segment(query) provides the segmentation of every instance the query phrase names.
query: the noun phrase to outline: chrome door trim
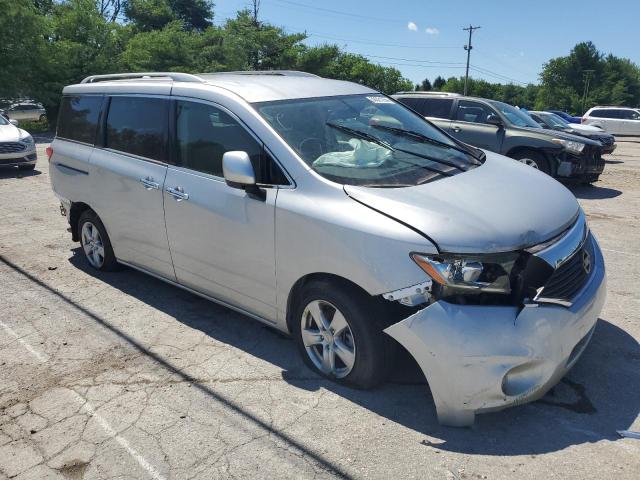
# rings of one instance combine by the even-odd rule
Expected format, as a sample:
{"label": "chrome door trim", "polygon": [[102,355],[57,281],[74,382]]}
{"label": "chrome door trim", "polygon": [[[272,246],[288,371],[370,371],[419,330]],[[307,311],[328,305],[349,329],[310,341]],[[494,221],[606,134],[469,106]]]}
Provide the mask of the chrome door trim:
{"label": "chrome door trim", "polygon": [[177,201],[188,200],[189,198],[189,194],[177,189],[181,187],[174,188],[172,187],[166,187],[165,191],[174,197]]}
{"label": "chrome door trim", "polygon": [[221,300],[185,286],[161,276],[148,271],[143,268],[121,260],[116,260],[121,264],[139,271],[143,273],[165,282],[173,286],[180,288],[193,294],[247,316],[262,323],[272,326],[276,326],[277,322],[265,318],[257,315]]}
{"label": "chrome door trim", "polygon": [[153,180],[152,178],[148,177],[146,178],[140,178],[139,180],[142,185],[148,190],[154,189],[157,190],[160,188],[160,184],[154,181]]}

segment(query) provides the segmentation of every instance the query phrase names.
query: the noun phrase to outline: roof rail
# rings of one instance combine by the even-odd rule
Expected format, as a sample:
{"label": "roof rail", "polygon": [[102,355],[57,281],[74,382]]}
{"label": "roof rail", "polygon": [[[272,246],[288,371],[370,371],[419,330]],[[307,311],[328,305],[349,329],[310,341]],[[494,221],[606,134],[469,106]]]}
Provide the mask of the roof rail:
{"label": "roof rail", "polygon": [[451,92],[431,91],[401,91],[394,94],[395,95],[405,95],[409,94],[422,95],[434,96],[449,97],[458,97],[463,95]]}
{"label": "roof rail", "polygon": [[226,74],[241,75],[257,75],[290,76],[303,77],[307,77],[320,78],[319,76],[311,73],[301,71],[287,70],[259,70],[255,71],[238,71],[216,72],[208,73],[208,75]]}
{"label": "roof rail", "polygon": [[112,80],[125,80],[129,79],[131,80],[138,79],[140,80],[152,78],[169,78],[174,81],[187,82],[201,83],[205,82],[199,77],[191,74],[174,72],[146,72],[142,73],[122,73],[116,74],[94,75],[84,78],[81,82],[82,84],[87,83],[93,83]]}

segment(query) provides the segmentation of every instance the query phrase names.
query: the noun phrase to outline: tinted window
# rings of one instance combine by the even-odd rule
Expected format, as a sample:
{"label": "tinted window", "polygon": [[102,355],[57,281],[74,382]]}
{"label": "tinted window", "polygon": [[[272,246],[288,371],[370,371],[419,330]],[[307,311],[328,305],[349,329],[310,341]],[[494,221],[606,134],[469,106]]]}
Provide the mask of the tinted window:
{"label": "tinted window", "polygon": [[613,111],[609,110],[593,110],[589,115],[590,117],[603,118],[618,118],[614,116],[613,115]]}
{"label": "tinted window", "polygon": [[68,96],[63,98],[60,111],[57,132],[57,136],[94,145],[96,131],[103,98],[102,96]]}
{"label": "tinted window", "polygon": [[407,97],[403,98],[399,98],[398,100],[412,109],[425,116],[423,105],[425,100],[421,98],[415,97]]}
{"label": "tinted window", "polygon": [[617,110],[618,114],[619,112],[619,116],[618,118],[629,120],[638,120],[640,116],[637,112],[630,110]]}
{"label": "tinted window", "polygon": [[495,115],[495,113],[489,108],[481,103],[464,100],[460,100],[457,107],[455,119],[459,121],[478,123],[486,123],[486,120],[489,115]]}
{"label": "tinted window", "polygon": [[424,114],[426,116],[440,118],[445,119],[449,119],[450,117],[451,108],[453,103],[453,99],[435,98],[430,98],[425,100],[425,104],[423,108]]}
{"label": "tinted window", "polygon": [[223,177],[222,158],[227,151],[244,151],[248,153],[252,161],[256,173],[260,172],[260,159],[262,151],[261,145],[233,118],[225,112],[213,106],[199,103],[178,101],[177,106],[176,132],[177,138],[177,160],[179,165],[201,172]]}
{"label": "tinted window", "polygon": [[168,117],[168,101],[159,98],[127,97],[116,96],[111,98],[107,120],[106,139],[105,146],[112,149],[153,159],[162,161],[166,160],[166,136]]}

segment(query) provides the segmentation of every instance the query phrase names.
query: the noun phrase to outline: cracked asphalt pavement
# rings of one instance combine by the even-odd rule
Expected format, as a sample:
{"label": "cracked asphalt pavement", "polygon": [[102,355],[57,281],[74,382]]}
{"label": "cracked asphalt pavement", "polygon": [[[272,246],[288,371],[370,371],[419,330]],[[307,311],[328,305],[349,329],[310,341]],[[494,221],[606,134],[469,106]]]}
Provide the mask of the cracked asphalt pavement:
{"label": "cracked asphalt pavement", "polygon": [[50,187],[44,141],[40,140],[37,170],[28,173],[10,169],[0,170],[0,479],[148,479],[283,478],[426,478],[465,479],[596,478],[637,479],[640,471],[640,440],[618,437],[616,430],[640,430],[640,314],[640,139],[625,139],[608,159],[605,172],[596,186],[572,186],[603,248],[608,268],[608,299],[590,346],[569,375],[541,401],[496,413],[480,415],[473,429],[439,427],[427,385],[410,357],[401,358],[390,382],[374,391],[358,391],[334,385],[310,372],[302,363],[292,341],[253,320],[130,269],[110,274],[90,271],[72,240]]}

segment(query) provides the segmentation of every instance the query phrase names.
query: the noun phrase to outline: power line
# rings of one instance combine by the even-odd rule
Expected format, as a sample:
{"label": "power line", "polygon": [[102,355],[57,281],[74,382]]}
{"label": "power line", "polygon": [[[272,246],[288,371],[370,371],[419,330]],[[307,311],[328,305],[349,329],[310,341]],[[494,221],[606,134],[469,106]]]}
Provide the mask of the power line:
{"label": "power line", "polygon": [[468,80],[469,72],[470,56],[472,48],[473,48],[472,43],[472,36],[474,31],[481,28],[480,26],[475,27],[471,25],[467,28],[462,29],[469,32],[469,37],[468,44],[463,47],[467,52],[466,71],[464,85],[464,95],[467,96],[468,86]]}
{"label": "power line", "polygon": [[323,34],[321,33],[308,31],[309,36],[354,43],[378,46],[394,47],[416,49],[455,49],[460,47],[452,46],[415,45],[406,44],[384,43],[366,39],[352,39]]}
{"label": "power line", "polygon": [[524,85],[527,85],[527,83],[515,79],[484,68],[479,67],[475,65],[470,65],[470,68],[480,73],[492,76],[495,78],[512,82]]}
{"label": "power line", "polygon": [[278,3],[283,3],[292,6],[305,9],[309,9],[326,13],[354,18],[358,18],[381,22],[390,23],[403,23],[406,21],[398,19],[376,17],[365,15],[357,14],[326,8],[309,5],[296,2],[289,0],[274,0]]}

